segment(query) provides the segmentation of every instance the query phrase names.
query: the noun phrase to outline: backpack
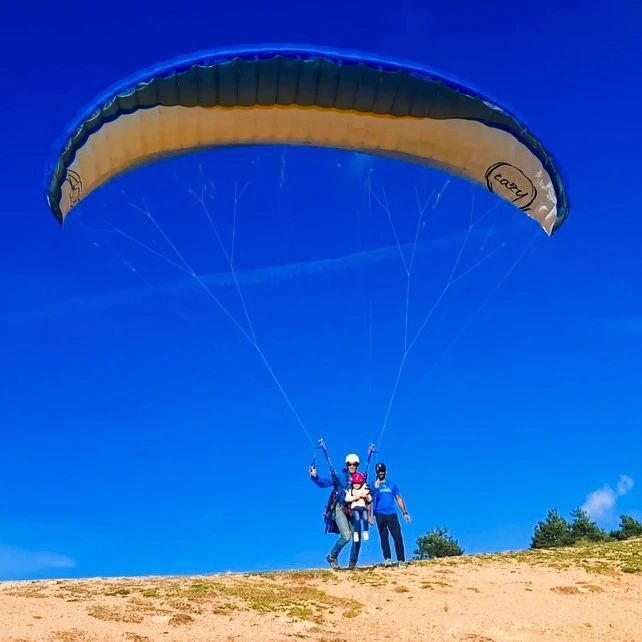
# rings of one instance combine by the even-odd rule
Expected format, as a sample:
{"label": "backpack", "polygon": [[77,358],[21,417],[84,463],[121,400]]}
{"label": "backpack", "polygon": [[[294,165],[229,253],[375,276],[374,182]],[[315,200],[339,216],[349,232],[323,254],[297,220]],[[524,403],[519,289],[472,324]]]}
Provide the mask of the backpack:
{"label": "backpack", "polygon": [[[340,534],[340,531],[338,527],[334,516],[338,500],[338,491],[334,488],[328,499],[323,516],[324,520],[325,528],[324,532],[325,534],[329,533]],[[347,506],[343,506],[342,509],[349,522],[352,520],[352,510]]]}
{"label": "backpack", "polygon": [[327,501],[323,516],[325,526],[324,533],[326,534],[330,533],[339,534],[340,532],[335,520],[334,515],[338,499],[338,493],[334,488]]}

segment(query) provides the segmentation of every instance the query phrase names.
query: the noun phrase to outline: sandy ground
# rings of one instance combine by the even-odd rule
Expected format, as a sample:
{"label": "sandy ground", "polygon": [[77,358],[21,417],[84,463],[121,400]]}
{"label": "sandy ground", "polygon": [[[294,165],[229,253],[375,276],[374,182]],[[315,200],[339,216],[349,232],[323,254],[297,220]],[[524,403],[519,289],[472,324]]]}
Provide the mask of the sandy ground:
{"label": "sandy ground", "polygon": [[177,578],[144,578],[44,581],[0,583],[0,638],[1,642],[149,641],[275,641],[310,640],[331,642],[389,640],[451,640],[473,642],[544,640],[621,641],[642,642],[642,565],[642,539],[638,545],[629,561],[604,561],[588,551],[581,558],[523,554],[466,557],[413,564],[405,569],[376,569],[337,572],[319,571]]}

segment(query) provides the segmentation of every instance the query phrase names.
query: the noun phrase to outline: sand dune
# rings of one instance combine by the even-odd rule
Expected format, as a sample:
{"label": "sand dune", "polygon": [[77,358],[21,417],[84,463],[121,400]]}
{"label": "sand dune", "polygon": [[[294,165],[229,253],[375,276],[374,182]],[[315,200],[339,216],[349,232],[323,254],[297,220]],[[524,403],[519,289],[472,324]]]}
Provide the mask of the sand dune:
{"label": "sand dune", "polygon": [[5,642],[65,642],[238,641],[243,640],[280,641],[309,640],[330,642],[444,640],[475,642],[545,640],[619,641],[642,642],[642,539],[552,551],[470,556],[416,563],[405,569],[372,569],[338,572],[326,570],[198,577],[105,579],[0,583],[0,641]]}

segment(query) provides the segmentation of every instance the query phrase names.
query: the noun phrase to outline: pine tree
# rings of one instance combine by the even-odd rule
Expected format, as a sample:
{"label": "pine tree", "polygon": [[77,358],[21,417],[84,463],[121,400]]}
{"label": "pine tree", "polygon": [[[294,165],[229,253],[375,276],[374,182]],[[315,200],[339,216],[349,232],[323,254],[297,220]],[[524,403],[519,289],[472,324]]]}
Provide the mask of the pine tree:
{"label": "pine tree", "polygon": [[620,515],[620,529],[616,531],[613,531],[609,534],[619,540],[624,540],[638,537],[642,537],[642,523],[627,515]]}
{"label": "pine tree", "polygon": [[557,509],[550,509],[545,520],[539,522],[534,531],[531,543],[531,548],[535,549],[540,548],[550,548],[555,547],[568,546],[572,544],[573,540],[568,522],[562,517],[558,513]]}
{"label": "pine tree", "polygon": [[609,539],[607,533],[598,527],[595,522],[591,521],[588,513],[580,508],[575,508],[571,513],[572,521],[569,526],[572,542],[573,543],[583,540],[595,542]]}

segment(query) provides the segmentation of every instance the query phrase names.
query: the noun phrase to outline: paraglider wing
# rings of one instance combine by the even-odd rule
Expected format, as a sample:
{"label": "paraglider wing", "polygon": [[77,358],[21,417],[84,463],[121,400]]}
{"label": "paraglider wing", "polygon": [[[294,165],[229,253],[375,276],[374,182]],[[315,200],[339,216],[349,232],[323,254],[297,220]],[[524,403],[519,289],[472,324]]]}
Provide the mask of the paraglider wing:
{"label": "paraglider wing", "polygon": [[253,144],[289,144],[337,148],[422,163],[478,183],[535,219],[550,236],[559,227],[568,213],[568,201],[557,167],[543,145],[515,116],[477,92],[421,68],[350,53],[284,47],[212,52],[175,61],[146,71],[107,91],[69,126],[47,171],[45,188],[48,205],[61,224],[71,209],[89,194],[115,176],[159,158],[205,148]]}

